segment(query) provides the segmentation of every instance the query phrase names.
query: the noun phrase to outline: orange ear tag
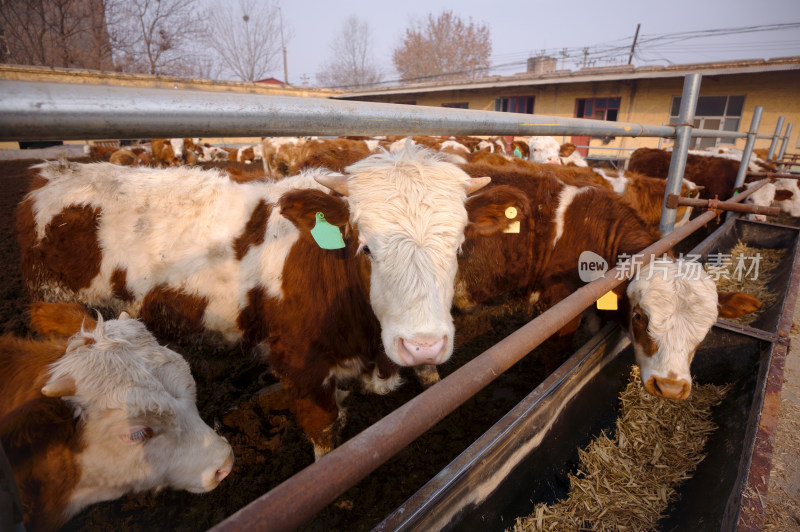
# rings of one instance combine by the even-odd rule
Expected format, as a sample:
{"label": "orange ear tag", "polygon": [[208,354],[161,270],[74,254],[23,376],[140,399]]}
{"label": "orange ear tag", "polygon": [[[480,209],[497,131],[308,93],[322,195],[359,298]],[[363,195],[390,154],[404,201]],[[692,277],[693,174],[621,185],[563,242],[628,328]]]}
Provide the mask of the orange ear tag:
{"label": "orange ear tag", "polygon": [[[505,233],[520,233],[520,221],[513,221],[502,231]],[[507,219],[513,220],[517,215],[517,210],[515,207],[511,206],[505,210],[505,215]]]}
{"label": "orange ear tag", "polygon": [[597,306],[598,310],[617,310],[618,306],[617,295],[613,291],[609,291],[597,300]]}

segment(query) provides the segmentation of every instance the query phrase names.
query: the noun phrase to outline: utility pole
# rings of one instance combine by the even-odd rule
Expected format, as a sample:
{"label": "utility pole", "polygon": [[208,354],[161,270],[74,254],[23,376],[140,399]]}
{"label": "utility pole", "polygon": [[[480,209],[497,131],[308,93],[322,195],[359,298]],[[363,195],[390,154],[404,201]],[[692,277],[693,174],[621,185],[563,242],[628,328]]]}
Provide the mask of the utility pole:
{"label": "utility pole", "polygon": [[630,52],[628,61],[628,65],[631,65],[635,47],[637,42],[640,28],[641,24],[639,22],[636,29],[634,38]]}
{"label": "utility pole", "polygon": [[284,78],[284,86],[288,86],[288,77],[287,56],[287,52],[284,40],[284,35],[282,17],[282,11],[280,7],[278,7],[280,21],[281,33],[281,39],[283,56]]}
{"label": "utility pole", "polygon": [[584,48],[583,49],[584,58],[583,61],[583,67],[584,69],[587,65],[587,59],[589,51],[589,49],[590,48],[586,47]]}
{"label": "utility pole", "polygon": [[562,70],[565,70],[566,68],[567,49],[563,47],[562,52]]}

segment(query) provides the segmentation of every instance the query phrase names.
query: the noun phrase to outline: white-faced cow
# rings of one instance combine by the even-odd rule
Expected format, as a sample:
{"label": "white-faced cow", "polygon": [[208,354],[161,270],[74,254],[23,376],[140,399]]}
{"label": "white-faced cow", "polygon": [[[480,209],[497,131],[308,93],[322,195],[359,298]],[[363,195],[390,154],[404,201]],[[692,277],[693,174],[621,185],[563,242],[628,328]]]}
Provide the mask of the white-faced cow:
{"label": "white-faced cow", "polygon": [[[481,195],[471,198],[468,207],[471,221],[486,221],[479,227],[469,226],[459,265],[454,302],[461,309],[468,310],[475,305],[494,301],[503,296],[515,293],[553,305],[584,284],[579,275],[579,262],[582,252],[590,251],[600,256],[612,267],[620,257],[634,255],[659,239],[658,234],[647,227],[635,211],[612,192],[598,187],[568,185],[555,178],[544,175],[537,178],[507,167],[499,169],[482,163],[463,166],[467,174],[491,176],[492,184],[485,193],[493,190],[496,203],[503,194],[506,200],[492,206],[484,205]],[[621,303],[616,317],[633,337],[645,389],[656,395],[676,399],[686,399],[691,388],[690,363],[695,350],[718,317],[718,299],[714,283],[701,268],[693,268],[682,262],[671,260],[651,277],[645,268],[641,276],[615,289]],[[730,297],[720,298],[721,312],[730,317],[744,313],[741,304],[758,306],[758,301],[738,293],[734,308],[729,309]],[[580,318],[576,318],[561,331],[562,336],[577,330]],[[680,267],[693,275],[678,275]],[[512,223],[514,232],[507,232]]]}
{"label": "white-faced cow", "polygon": [[[33,168],[39,175],[17,215],[25,282],[34,295],[52,300],[74,300],[138,314],[154,331],[178,320],[190,330],[211,330],[253,344],[268,341],[270,364],[290,389],[298,422],[313,441],[317,457],[332,448],[335,438],[333,426],[337,417],[336,384],[344,378],[360,378],[368,390],[384,393],[399,385],[398,367],[446,362],[453,350],[453,324],[450,312],[457,259],[468,217],[465,205],[467,195],[485,185],[489,178],[473,179],[435,153],[409,144],[403,151],[373,155],[348,168],[348,176],[317,169],[274,183],[259,182],[237,183],[219,171],[181,168],[157,170],[120,167],[101,163],[90,165],[46,163]],[[329,232],[342,249],[323,249],[315,238],[320,230]]]}
{"label": "white-faced cow", "polygon": [[78,305],[38,303],[32,306],[32,326],[45,336],[44,340],[25,339],[6,335],[0,337],[0,436],[20,491],[26,529],[33,531],[59,529],[67,520],[91,504],[120,497],[126,493],[171,487],[201,494],[214,489],[232,470],[234,457],[230,445],[201,420],[195,404],[195,384],[186,361],[180,355],[158,344],[142,323],[123,314],[119,319],[96,321]]}

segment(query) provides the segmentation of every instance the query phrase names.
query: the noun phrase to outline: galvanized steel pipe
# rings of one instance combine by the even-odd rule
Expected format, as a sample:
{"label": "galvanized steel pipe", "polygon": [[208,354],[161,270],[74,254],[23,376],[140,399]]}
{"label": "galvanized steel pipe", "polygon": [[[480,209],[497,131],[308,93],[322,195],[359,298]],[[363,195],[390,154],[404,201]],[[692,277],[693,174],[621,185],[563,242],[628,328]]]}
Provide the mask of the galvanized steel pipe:
{"label": "galvanized steel pipe", "polygon": [[678,194],[681,189],[682,181],[686,165],[687,155],[692,136],[692,125],[700,88],[701,74],[693,73],[686,76],[684,83],[674,145],[671,158],[659,227],[661,235],[667,235],[673,230],[676,217],[676,209],[671,209],[667,207],[666,201],[669,194]]}
{"label": "galvanized steel pipe", "polygon": [[778,119],[774,134],[768,150],[767,159],[769,161],[773,160],[777,146],[778,141],[781,137],[781,133],[782,131],[785,118],[784,116],[780,116]]}
{"label": "galvanized steel pipe", "polygon": [[734,188],[742,186],[744,182],[748,169],[752,153],[756,135],[759,127],[764,108],[761,106],[756,106],[754,110],[753,117],[751,121],[748,137],[745,145],[734,185]]}
{"label": "galvanized steel pipe", "polygon": [[781,147],[777,159],[778,161],[782,160],[785,154],[789,141],[792,131],[793,124],[788,122],[785,134],[782,140]]}
{"label": "galvanized steel pipe", "polygon": [[315,135],[542,135],[643,136],[672,137],[676,131],[673,127],[512,113],[322,99],[192,90],[50,83],[2,80],[0,84],[0,140],[71,140],[119,138],[232,137]]}

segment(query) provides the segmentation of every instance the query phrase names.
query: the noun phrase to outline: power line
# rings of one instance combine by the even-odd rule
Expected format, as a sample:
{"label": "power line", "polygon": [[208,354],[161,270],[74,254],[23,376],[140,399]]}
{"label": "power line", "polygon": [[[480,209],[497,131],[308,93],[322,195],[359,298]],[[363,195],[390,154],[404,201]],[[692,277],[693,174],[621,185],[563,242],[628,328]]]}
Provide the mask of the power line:
{"label": "power line", "polygon": [[[623,37],[589,46],[552,48],[495,54],[490,59],[492,66],[451,72],[445,72],[421,76],[409,79],[396,78],[368,85],[372,87],[404,83],[424,82],[440,79],[445,76],[486,74],[505,72],[527,67],[527,60],[532,57],[548,56],[567,61],[579,68],[585,65],[592,66],[603,62],[623,65],[631,51],[630,47],[631,37]],[[664,55],[686,52],[698,53],[697,45],[685,45],[684,42],[691,39],[711,39],[724,36],[796,29],[800,28],[800,22],[744,26],[737,27],[687,31],[659,34],[643,34],[639,36],[633,56],[638,62],[649,63],[659,61],[675,64]],[[791,46],[800,46],[800,40],[770,40],[745,43],[704,43],[702,53],[706,54],[751,51],[783,50]],[[344,89],[360,88],[365,86],[348,85],[333,87]]]}

